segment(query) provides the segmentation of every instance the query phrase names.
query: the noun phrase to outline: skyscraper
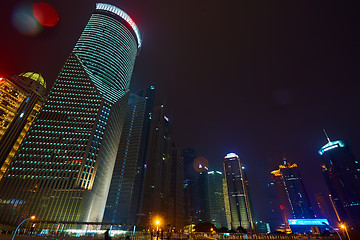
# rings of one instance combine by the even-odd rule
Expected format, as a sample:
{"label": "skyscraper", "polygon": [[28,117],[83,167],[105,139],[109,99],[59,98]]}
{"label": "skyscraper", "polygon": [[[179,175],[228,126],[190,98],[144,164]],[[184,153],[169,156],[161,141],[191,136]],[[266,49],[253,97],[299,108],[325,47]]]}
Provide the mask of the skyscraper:
{"label": "skyscraper", "polygon": [[[149,226],[155,217],[160,217],[163,219],[173,219],[174,200],[171,196],[171,180],[172,174],[171,169],[172,141],[170,133],[170,119],[165,114],[165,110],[163,105],[155,107],[152,116],[152,120],[149,139],[149,147],[145,173],[143,197],[141,209],[141,215],[140,224],[143,226]],[[171,222],[162,222],[162,224],[171,224]]]}
{"label": "skyscraper", "polygon": [[188,225],[199,221],[198,220],[196,213],[197,205],[196,195],[197,197],[196,186],[196,177],[197,173],[194,169],[193,167],[193,163],[197,155],[195,150],[191,148],[185,148],[187,149],[183,149],[182,155],[184,160],[184,178],[185,176],[184,185],[184,197],[185,219],[185,224]]}
{"label": "skyscraper", "polygon": [[133,94],[130,95],[123,128],[113,173],[105,210],[104,217],[104,222],[122,223],[132,225],[137,224],[137,217],[140,210],[144,171],[144,165],[146,165],[146,159],[149,134],[149,128],[151,121],[151,117],[153,106],[155,88],[152,86],[139,93],[140,96]]}
{"label": "skyscraper", "polygon": [[208,171],[209,187],[209,200],[210,210],[211,222],[218,228],[224,227],[228,227],[226,218],[226,214],[224,198],[223,185],[223,180],[224,178],[222,172],[218,171],[210,171],[209,173]]}
{"label": "skyscraper", "polygon": [[0,156],[0,180],[1,180],[31,125],[34,121],[41,107],[45,100],[46,87],[46,83],[40,73],[30,72],[26,72],[17,76],[13,76],[9,78],[3,77],[0,78]]}
{"label": "skyscraper", "polygon": [[248,191],[248,183],[246,177],[244,173],[244,168],[240,159],[235,153],[230,153],[225,156],[224,161],[224,170],[228,193],[228,198],[230,208],[231,216],[231,229],[237,229],[238,227],[242,227],[247,230],[254,230],[254,225],[252,213]]}
{"label": "skyscraper", "polygon": [[329,189],[334,204],[338,215],[341,221],[345,221],[346,223],[354,226],[360,224],[360,165],[353,155],[349,146],[346,142],[340,140],[338,141],[331,141],[328,137],[328,143],[322,147],[319,151],[322,161],[322,171]]}
{"label": "skyscraper", "polygon": [[203,169],[207,169],[203,171],[198,173],[196,184],[197,188],[196,187],[197,195],[197,210],[196,210],[199,223],[200,222],[211,222],[210,206],[209,197],[209,178],[207,168],[203,168]]}
{"label": "skyscraper", "polygon": [[278,170],[271,172],[276,190],[278,195],[280,204],[279,208],[281,209],[283,215],[285,226],[288,222],[288,219],[296,218],[301,219],[314,218],[314,214],[304,185],[301,177],[300,172],[296,164],[291,164],[286,161],[286,158],[283,158],[284,162],[282,165],[280,165]]}
{"label": "skyscraper", "polygon": [[62,69],[50,93],[49,97],[15,157],[6,175],[0,183],[0,221],[11,224],[17,223],[26,216],[35,214],[39,220],[58,221],[84,221],[98,222],[102,220],[107,196],[120,139],[129,93],[128,89],[136,56],[141,45],[141,40],[138,28],[127,14],[115,6],[99,3]]}
{"label": "skyscraper", "polygon": [[171,180],[171,198],[174,199],[173,218],[169,223],[177,229],[182,229],[185,223],[184,218],[185,214],[184,209],[184,165],[183,158],[179,149],[173,144],[172,148],[171,167],[171,171],[172,175]]}

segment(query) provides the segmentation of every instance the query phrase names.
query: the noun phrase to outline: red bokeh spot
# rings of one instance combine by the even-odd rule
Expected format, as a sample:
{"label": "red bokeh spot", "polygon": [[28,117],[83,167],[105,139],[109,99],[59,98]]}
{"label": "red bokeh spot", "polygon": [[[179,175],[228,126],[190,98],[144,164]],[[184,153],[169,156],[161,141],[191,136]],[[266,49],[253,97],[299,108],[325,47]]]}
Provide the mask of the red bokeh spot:
{"label": "red bokeh spot", "polygon": [[34,5],[33,10],[33,14],[36,19],[41,25],[49,27],[54,27],[58,23],[59,19],[58,13],[57,12],[53,7],[46,3],[42,2]]}
{"label": "red bokeh spot", "polygon": [[3,77],[0,77],[0,81],[4,80],[3,79]]}

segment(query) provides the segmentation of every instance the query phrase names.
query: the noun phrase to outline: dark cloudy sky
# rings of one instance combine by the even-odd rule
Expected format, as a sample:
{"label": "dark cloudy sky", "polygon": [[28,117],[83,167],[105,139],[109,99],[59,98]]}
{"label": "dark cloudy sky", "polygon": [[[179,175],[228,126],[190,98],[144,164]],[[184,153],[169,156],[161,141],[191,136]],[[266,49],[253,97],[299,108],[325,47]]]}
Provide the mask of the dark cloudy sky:
{"label": "dark cloudy sky", "polygon": [[[229,0],[127,0],[105,1],[121,8],[131,16],[138,26],[143,36],[143,45],[134,70],[131,89],[138,90],[153,84],[157,87],[158,104],[164,100],[173,124],[174,139],[179,147],[192,147],[209,160],[211,169],[221,169],[222,158],[229,152],[236,152],[243,161],[248,171],[257,220],[265,219],[262,189],[274,165],[280,164],[284,152],[290,162],[296,162],[300,167],[311,198],[314,192],[326,192],[319,165],[318,149],[327,142],[322,130],[326,129],[332,140],[345,139],[352,147],[356,157],[360,159],[360,153],[359,72],[360,60],[359,7],[348,2],[332,1],[251,1]],[[31,4],[38,1],[22,1],[4,0],[2,4],[0,18],[0,74],[12,75],[27,71],[37,71],[42,73],[49,86],[51,86],[95,7],[95,0],[44,0],[58,10],[60,20],[56,28],[42,28],[35,36],[25,36],[15,29],[12,20],[17,9],[27,3]]]}

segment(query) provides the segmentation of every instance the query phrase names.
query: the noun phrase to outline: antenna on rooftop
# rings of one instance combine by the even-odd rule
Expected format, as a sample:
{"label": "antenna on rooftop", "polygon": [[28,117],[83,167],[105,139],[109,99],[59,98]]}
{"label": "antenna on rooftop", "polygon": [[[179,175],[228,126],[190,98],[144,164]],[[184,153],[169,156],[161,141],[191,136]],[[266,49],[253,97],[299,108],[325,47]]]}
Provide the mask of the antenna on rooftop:
{"label": "antenna on rooftop", "polygon": [[323,129],[323,131],[329,143],[331,143],[331,142],[327,134],[325,129]]}
{"label": "antenna on rooftop", "polygon": [[285,157],[285,153],[283,153],[283,158],[282,159],[284,163],[285,165],[287,161],[286,155]]}

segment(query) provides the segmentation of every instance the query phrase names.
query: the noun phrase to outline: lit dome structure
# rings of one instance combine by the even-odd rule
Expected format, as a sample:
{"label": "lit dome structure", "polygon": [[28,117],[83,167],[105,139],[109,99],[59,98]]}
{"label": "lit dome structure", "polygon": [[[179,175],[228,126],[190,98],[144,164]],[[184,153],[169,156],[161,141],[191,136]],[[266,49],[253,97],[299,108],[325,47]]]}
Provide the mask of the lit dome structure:
{"label": "lit dome structure", "polygon": [[25,72],[20,74],[19,75],[19,76],[24,77],[30,78],[31,79],[37,82],[41,85],[46,89],[46,83],[44,79],[40,73],[34,72]]}

